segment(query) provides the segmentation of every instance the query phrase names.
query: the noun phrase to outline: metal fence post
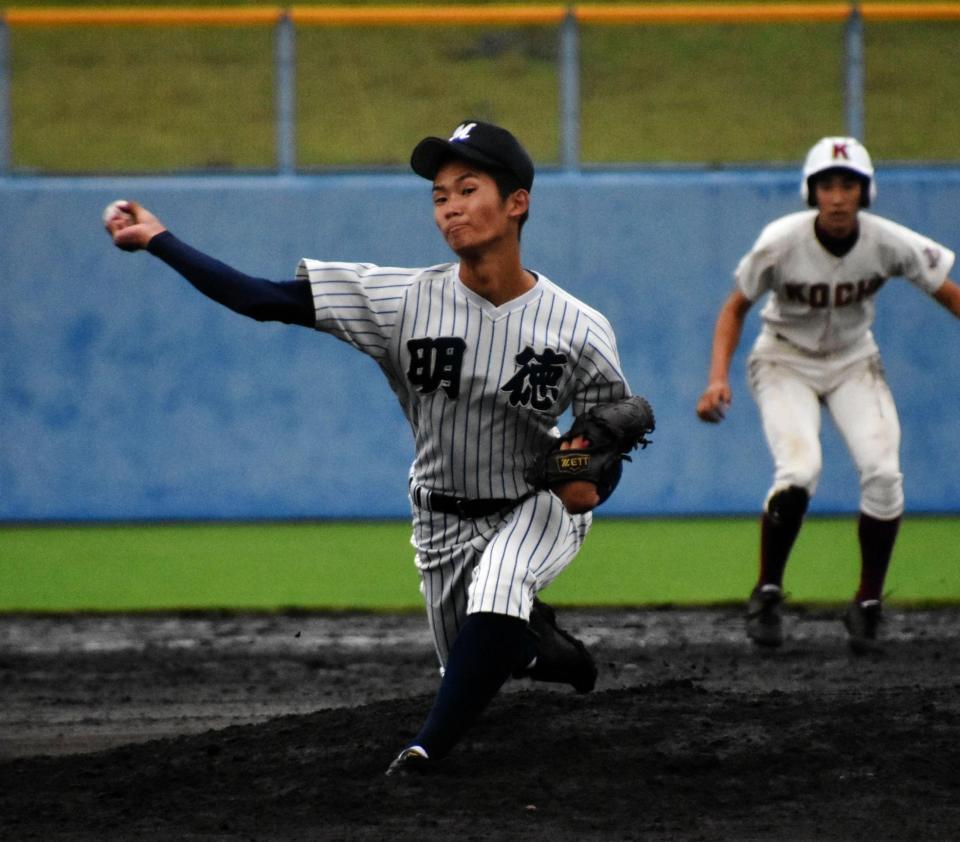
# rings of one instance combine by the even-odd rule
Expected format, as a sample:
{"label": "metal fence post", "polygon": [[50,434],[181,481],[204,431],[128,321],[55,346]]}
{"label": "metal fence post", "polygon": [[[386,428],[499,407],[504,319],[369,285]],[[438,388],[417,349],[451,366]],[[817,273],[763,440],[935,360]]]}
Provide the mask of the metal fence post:
{"label": "metal fence post", "polygon": [[864,103],[864,32],[863,21],[857,0],[852,0],[850,13],[845,24],[844,38],[845,54],[845,122],[847,135],[865,142]]}
{"label": "metal fence post", "polygon": [[5,18],[0,13],[0,177],[9,174],[12,159],[11,154],[12,132],[10,100],[10,67],[8,26]]}
{"label": "metal fence post", "polygon": [[282,174],[292,174],[296,167],[296,128],[295,107],[296,85],[295,28],[288,11],[284,9],[277,21],[275,36],[275,97],[276,119],[276,159],[278,171]]}
{"label": "metal fence post", "polygon": [[565,170],[578,170],[580,163],[580,67],[578,22],[573,7],[567,9],[561,28],[559,81],[560,89],[559,94],[560,98],[561,164]]}

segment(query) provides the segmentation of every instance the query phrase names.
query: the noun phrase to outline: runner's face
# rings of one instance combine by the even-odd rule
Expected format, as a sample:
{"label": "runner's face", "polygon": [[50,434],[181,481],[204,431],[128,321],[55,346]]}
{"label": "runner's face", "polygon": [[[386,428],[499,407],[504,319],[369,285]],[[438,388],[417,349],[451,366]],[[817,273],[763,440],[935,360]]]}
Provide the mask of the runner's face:
{"label": "runner's face", "polygon": [[861,180],[851,173],[840,171],[827,173],[815,179],[816,202],[819,210],[818,221],[822,229],[832,236],[842,238],[852,233],[856,226],[863,188]]}
{"label": "runner's face", "polygon": [[512,221],[524,211],[517,211],[517,197],[526,191],[517,191],[505,200],[501,198],[495,181],[492,176],[465,161],[452,160],[442,166],[434,180],[432,195],[435,221],[450,248],[458,255],[475,254],[491,247],[506,237],[517,237],[516,228]]}

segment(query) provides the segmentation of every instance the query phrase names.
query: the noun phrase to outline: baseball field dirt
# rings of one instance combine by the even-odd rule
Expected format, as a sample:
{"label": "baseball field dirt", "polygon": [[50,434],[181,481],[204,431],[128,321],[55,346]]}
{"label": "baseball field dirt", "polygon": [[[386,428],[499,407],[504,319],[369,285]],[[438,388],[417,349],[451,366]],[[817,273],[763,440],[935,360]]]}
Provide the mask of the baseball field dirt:
{"label": "baseball field dirt", "polygon": [[866,657],[848,654],[838,609],[793,607],[787,614],[788,643],[776,652],[755,651],[743,638],[740,606],[708,609],[560,610],[561,623],[589,643],[601,667],[597,690],[579,696],[567,688],[511,681],[455,752],[428,778],[399,782],[383,774],[396,751],[416,731],[431,701],[438,676],[424,618],[420,614],[141,615],[0,616],[0,839],[16,840],[819,840],[956,840],[960,831],[960,609],[888,609],[885,653]]}

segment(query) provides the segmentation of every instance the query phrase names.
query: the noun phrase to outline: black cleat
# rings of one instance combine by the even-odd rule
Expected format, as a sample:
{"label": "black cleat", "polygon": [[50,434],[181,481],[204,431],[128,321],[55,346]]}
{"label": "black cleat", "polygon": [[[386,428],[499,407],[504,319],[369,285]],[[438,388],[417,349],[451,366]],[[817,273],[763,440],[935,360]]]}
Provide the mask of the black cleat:
{"label": "black cleat", "polygon": [[883,620],[882,603],[878,600],[853,601],[845,613],[843,622],[849,634],[848,643],[851,650],[857,654],[864,654],[882,651],[882,646],[878,638],[880,624]]}
{"label": "black cleat", "polygon": [[429,772],[432,764],[425,752],[418,745],[405,748],[392,762],[385,773],[388,776],[405,777],[418,777]]}
{"label": "black cleat", "polygon": [[771,648],[778,647],[783,643],[782,612],[782,604],[784,600],[782,589],[774,585],[767,585],[762,587],[758,586],[752,592],[749,599],[746,617],[746,633],[757,645]]}
{"label": "black cleat", "polygon": [[557,626],[554,609],[535,598],[529,621],[529,630],[536,639],[537,655],[535,665],[524,673],[527,677],[539,681],[565,683],[571,684],[578,693],[588,693],[594,689],[598,672],[594,660],[583,643],[567,632]]}

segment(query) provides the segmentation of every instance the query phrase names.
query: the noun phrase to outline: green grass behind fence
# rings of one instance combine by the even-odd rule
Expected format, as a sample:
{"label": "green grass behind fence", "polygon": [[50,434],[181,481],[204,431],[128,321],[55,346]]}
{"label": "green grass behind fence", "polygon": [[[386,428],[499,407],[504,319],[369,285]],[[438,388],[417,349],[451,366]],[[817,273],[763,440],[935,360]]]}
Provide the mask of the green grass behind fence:
{"label": "green grass behind fence", "polygon": [[[21,526],[0,528],[0,612],[203,610],[348,609],[381,610],[420,610],[418,582],[405,521],[260,524],[189,524],[133,526]],[[756,576],[757,526],[755,518],[598,519],[579,557],[546,591],[553,602],[570,605],[698,605],[742,601]],[[908,517],[903,524],[887,586],[890,600],[902,603],[956,603],[960,598],[960,519],[947,517]],[[857,584],[858,556],[854,518],[812,518],[807,522],[796,545],[785,584],[795,602],[840,602],[850,598]]]}
{"label": "green grass behind fence", "polygon": [[[131,27],[13,28],[10,33],[13,166],[18,170],[63,173],[152,173],[176,170],[260,170],[276,165],[273,36],[269,27],[142,28]],[[843,27],[839,24],[583,26],[581,34],[581,153],[585,164],[797,162],[815,138],[844,131]],[[404,167],[412,144],[425,133],[442,132],[467,115],[512,126],[541,165],[559,162],[558,30],[554,27],[302,27],[297,28],[296,116],[298,164],[304,168],[367,166]],[[960,98],[960,21],[869,23],[865,43],[866,141],[877,160],[960,160],[960,110],[949,106]],[[30,0],[18,6],[50,5]]]}

